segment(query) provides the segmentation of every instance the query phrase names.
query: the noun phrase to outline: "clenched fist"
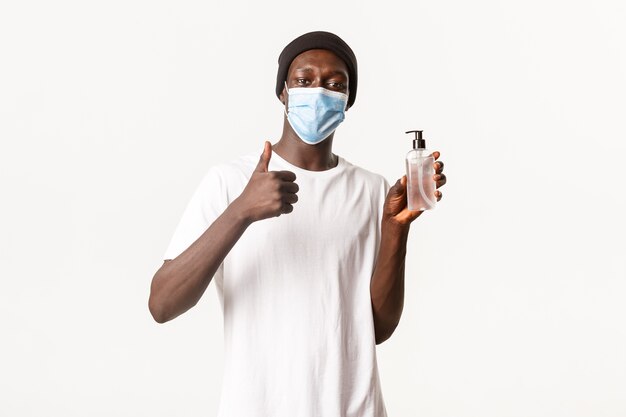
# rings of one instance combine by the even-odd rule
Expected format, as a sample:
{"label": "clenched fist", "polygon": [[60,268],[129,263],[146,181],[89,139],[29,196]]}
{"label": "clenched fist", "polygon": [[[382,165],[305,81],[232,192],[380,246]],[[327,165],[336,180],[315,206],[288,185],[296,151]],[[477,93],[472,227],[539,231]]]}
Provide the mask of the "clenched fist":
{"label": "clenched fist", "polygon": [[299,188],[295,182],[296,176],[293,172],[284,170],[282,171],[267,171],[272,152],[270,141],[265,141],[264,149],[248,183],[239,197],[234,201],[242,211],[247,220],[252,222],[293,212],[293,204],[297,202],[298,198],[296,194]]}

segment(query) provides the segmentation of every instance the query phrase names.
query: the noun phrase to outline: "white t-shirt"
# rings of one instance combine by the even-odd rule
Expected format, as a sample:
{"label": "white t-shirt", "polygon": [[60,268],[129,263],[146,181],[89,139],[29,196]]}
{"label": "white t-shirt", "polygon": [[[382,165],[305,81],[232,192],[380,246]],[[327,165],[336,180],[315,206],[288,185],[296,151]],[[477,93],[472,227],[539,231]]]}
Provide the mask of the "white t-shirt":
{"label": "white t-shirt", "polygon": [[[370,290],[370,284],[380,243],[380,226],[384,200],[390,186],[384,177],[354,165],[338,155],[338,166],[324,171],[309,171],[293,165],[273,152],[268,169],[294,171],[299,189],[293,212],[255,222],[250,225],[226,257],[213,278],[223,311],[225,365],[218,417],[387,417],[379,380]],[[262,147],[249,154],[210,168],[191,199],[164,255],[164,259],[173,259],[193,243],[245,188],[262,152]]]}

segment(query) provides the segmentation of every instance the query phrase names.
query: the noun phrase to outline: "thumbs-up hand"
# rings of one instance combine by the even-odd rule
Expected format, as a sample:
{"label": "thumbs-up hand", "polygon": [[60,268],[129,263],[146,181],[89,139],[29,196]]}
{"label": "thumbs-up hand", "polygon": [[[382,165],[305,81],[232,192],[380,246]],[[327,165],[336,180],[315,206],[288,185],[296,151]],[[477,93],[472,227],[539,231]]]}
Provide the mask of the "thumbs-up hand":
{"label": "thumbs-up hand", "polygon": [[252,222],[293,212],[293,204],[298,201],[297,192],[299,188],[295,182],[296,176],[292,171],[268,171],[269,163],[272,153],[271,145],[269,141],[265,141],[264,149],[247,185],[239,197],[232,202],[238,205],[246,219]]}
{"label": "thumbs-up hand", "polygon": [[264,149],[261,155],[258,163],[255,169],[255,172],[268,172],[269,161],[270,161],[272,153],[271,144],[270,145],[268,141],[265,141],[264,145]]}

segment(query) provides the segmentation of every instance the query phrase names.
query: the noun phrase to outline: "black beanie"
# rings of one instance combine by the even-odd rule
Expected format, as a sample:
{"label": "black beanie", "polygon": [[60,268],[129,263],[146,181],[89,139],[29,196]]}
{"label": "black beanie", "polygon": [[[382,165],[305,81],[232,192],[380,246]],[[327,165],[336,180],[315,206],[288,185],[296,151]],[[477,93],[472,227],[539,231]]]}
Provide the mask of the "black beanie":
{"label": "black beanie", "polygon": [[357,88],[357,60],[352,50],[341,38],[334,34],[322,31],[316,31],[307,33],[295,39],[286,46],[281,53],[278,59],[279,68],[278,69],[276,87],[276,94],[279,98],[283,89],[291,62],[300,54],[311,49],[323,49],[331,51],[344,61],[348,69],[349,83],[349,96],[347,105],[351,107],[355,100]]}

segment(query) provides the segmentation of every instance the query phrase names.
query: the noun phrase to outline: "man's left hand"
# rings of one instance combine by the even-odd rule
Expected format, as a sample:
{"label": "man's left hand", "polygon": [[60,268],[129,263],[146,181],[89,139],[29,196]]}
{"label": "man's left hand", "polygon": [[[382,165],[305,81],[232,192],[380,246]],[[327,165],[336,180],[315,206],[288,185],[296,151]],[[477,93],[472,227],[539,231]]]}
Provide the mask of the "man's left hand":
{"label": "man's left hand", "polygon": [[[408,225],[423,213],[423,210],[419,211],[414,211],[408,210],[407,203],[407,178],[404,174],[390,189],[385,200],[383,214],[383,219],[388,220],[400,225]],[[442,193],[437,189],[446,184],[446,177],[443,173],[443,169],[444,165],[442,161],[437,161],[440,156],[440,152],[436,151],[431,154],[435,158],[434,167],[435,173],[433,177],[436,183],[436,188],[434,195],[437,201],[441,201]]]}

